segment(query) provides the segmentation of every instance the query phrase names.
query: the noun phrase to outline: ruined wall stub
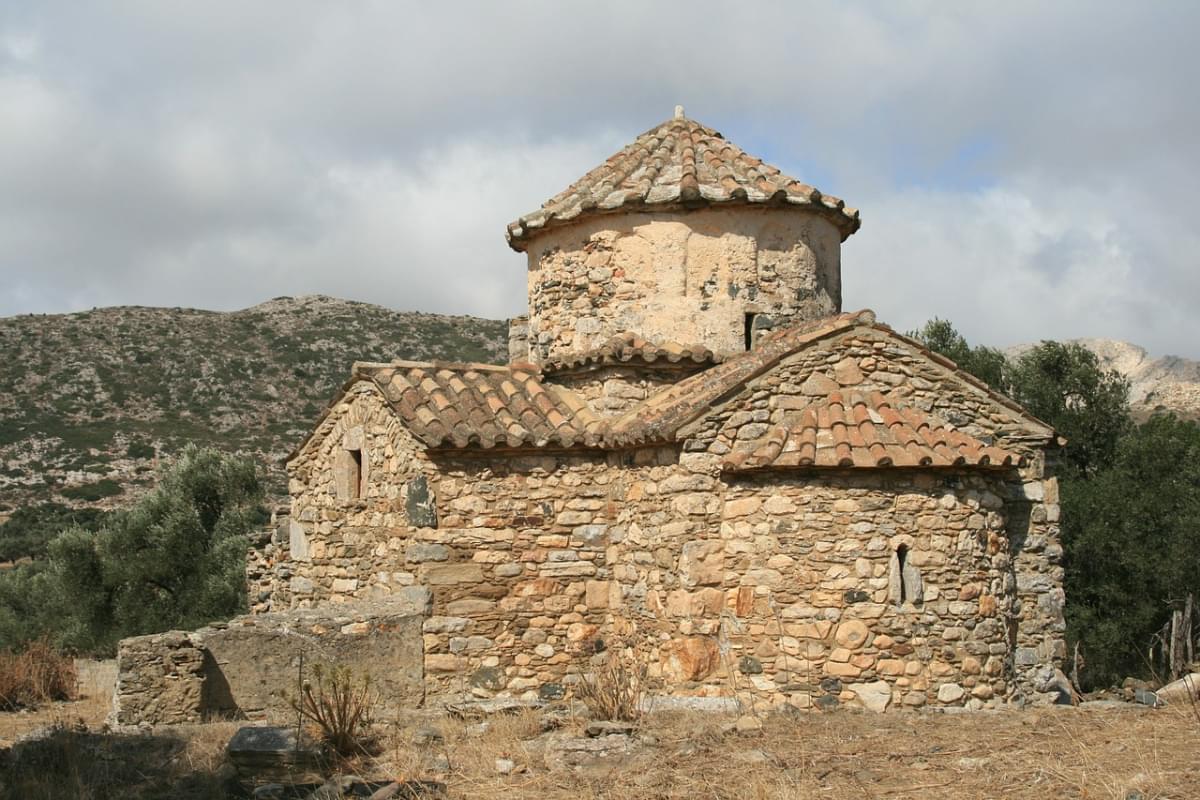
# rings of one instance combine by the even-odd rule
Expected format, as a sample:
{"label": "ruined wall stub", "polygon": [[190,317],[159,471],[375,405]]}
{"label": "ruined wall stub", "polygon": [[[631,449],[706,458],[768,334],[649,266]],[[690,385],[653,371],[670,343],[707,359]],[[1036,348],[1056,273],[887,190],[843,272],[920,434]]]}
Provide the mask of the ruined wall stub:
{"label": "ruined wall stub", "polygon": [[654,342],[672,341],[706,346],[718,353],[745,351],[747,315],[763,315],[757,323],[781,326],[834,314],[841,310],[840,233],[832,223],[817,215],[797,214],[791,209],[733,207],[686,212],[626,214],[600,217],[542,234],[528,248],[529,307],[528,340],[532,362],[595,348],[613,336],[631,330]]}
{"label": "ruined wall stub", "polygon": [[318,666],[350,665],[358,676],[370,675],[377,700],[371,711],[381,718],[389,718],[424,702],[424,649],[420,630],[429,611],[430,593],[413,586],[382,601],[250,616],[190,632],[173,631],[121,640],[118,653],[118,680],[114,700],[114,719],[119,724],[174,724],[199,722],[213,717],[277,721],[295,717],[287,697],[297,695],[299,679],[311,680]]}

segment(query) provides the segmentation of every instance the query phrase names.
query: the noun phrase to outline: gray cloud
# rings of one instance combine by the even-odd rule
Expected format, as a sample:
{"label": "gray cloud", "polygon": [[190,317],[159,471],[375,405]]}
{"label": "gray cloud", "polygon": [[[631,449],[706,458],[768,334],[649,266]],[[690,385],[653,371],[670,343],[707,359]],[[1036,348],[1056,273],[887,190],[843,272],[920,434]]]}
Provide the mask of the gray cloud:
{"label": "gray cloud", "polygon": [[524,262],[503,245],[504,224],[534,207],[683,101],[692,116],[864,210],[864,228],[845,245],[846,305],[875,307],[895,328],[912,328],[935,314],[952,319],[972,340],[1000,344],[1046,337],[1109,336],[1138,342],[1156,352],[1200,356],[1200,326],[1191,311],[1200,295],[1191,177],[1200,170],[1199,107],[1190,100],[1198,73],[1189,38],[1200,12],[1194,4],[1016,3],[988,7],[917,2],[866,6],[763,3],[742,10],[723,3],[577,5],[544,2],[443,4],[277,2],[181,4],[145,1],[115,4],[17,3],[0,11],[0,282],[0,314],[61,311],[120,303],[238,308],[281,294],[323,292],[402,308],[502,316],[519,312],[524,292]]}

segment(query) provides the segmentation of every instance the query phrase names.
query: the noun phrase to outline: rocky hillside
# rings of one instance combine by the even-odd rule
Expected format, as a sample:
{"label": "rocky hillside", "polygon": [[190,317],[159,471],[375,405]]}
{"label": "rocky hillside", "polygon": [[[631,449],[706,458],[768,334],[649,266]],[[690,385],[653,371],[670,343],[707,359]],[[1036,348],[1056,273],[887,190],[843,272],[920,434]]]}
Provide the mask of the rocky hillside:
{"label": "rocky hillside", "polygon": [[43,500],[108,506],[123,503],[150,480],[157,456],[170,454],[190,440],[256,456],[267,466],[273,493],[282,493],[283,481],[278,462],[297,444],[347,377],[354,360],[431,359],[502,363],[506,358],[506,322],[468,317],[398,312],[373,305],[312,296],[279,298],[245,310],[227,313],[177,308],[116,307],[64,315],[27,315],[0,319],[0,511]]}
{"label": "rocky hillside", "polygon": [[[1184,418],[1200,420],[1200,362],[1174,356],[1154,357],[1141,347],[1125,342],[1107,339],[1082,338],[1071,341],[1082,345],[1096,354],[1105,369],[1114,369],[1127,377],[1131,384],[1130,400],[1134,415],[1139,421],[1158,411],[1172,412]],[[1011,357],[1016,357],[1034,345],[1026,344],[1008,348],[1005,352]]]}
{"label": "rocky hillside", "polygon": [[[502,363],[507,355],[505,321],[393,311],[382,307],[319,296],[279,298],[245,310],[226,313],[176,308],[116,307],[65,315],[27,315],[0,319],[0,519],[11,509],[39,501],[106,507],[124,504],[152,479],[156,460],[191,440],[254,456],[265,465],[273,494],[282,497],[284,482],[279,462],[304,436],[357,360],[430,359]],[[1077,340],[1097,353],[1105,365],[1130,376],[1137,416],[1164,409],[1200,419],[1200,363],[1174,357],[1154,358],[1135,345],[1109,340]],[[1029,346],[1008,349],[1013,356]]]}

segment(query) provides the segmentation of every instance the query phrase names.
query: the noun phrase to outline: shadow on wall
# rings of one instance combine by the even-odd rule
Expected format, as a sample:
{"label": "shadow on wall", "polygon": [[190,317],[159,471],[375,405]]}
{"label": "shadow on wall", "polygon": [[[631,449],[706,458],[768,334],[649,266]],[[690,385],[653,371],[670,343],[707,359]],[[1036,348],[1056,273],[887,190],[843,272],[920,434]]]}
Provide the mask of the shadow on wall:
{"label": "shadow on wall", "polygon": [[246,715],[239,707],[234,697],[232,689],[218,662],[210,651],[203,651],[200,713],[204,718],[244,719]]}

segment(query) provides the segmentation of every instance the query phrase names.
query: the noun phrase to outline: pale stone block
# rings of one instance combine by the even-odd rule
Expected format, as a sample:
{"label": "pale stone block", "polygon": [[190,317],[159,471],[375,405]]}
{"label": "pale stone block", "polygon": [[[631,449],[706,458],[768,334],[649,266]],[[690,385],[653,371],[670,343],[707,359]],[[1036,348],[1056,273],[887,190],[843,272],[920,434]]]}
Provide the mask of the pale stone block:
{"label": "pale stone block", "polygon": [[724,505],[722,517],[729,519],[747,516],[758,511],[762,504],[761,500],[755,497],[748,497],[727,501]]}
{"label": "pale stone block", "polygon": [[683,583],[688,586],[719,585],[724,581],[724,565],[723,542],[708,540],[694,540],[685,543],[680,551],[679,566]]}
{"label": "pale stone block", "polygon": [[483,581],[482,567],[474,562],[454,564],[440,565],[423,568],[424,572],[423,576],[425,582],[431,585],[447,585],[461,583],[478,583]]}
{"label": "pale stone block", "polygon": [[590,608],[598,609],[603,608],[607,608],[609,604],[609,582],[605,581],[587,580],[585,586],[585,604]]}
{"label": "pale stone block", "polygon": [[306,562],[311,560],[308,537],[304,525],[296,520],[291,520],[289,524],[289,555],[292,560]]}
{"label": "pale stone block", "polygon": [[862,705],[869,710],[878,713],[884,712],[892,700],[892,693],[891,688],[887,682],[880,680],[874,682],[859,684],[852,684],[846,687],[854,693]]}
{"label": "pale stone block", "polygon": [[427,654],[424,660],[426,672],[456,672],[463,668],[464,662],[462,658],[453,654]]}
{"label": "pale stone block", "polygon": [[837,677],[848,678],[856,678],[861,674],[862,670],[856,666],[847,662],[840,662],[831,660],[824,663],[824,672],[829,675]]}
{"label": "pale stone block", "polygon": [[960,700],[966,693],[963,687],[956,683],[945,683],[940,686],[937,693],[938,701],[944,703],[954,703]]}

